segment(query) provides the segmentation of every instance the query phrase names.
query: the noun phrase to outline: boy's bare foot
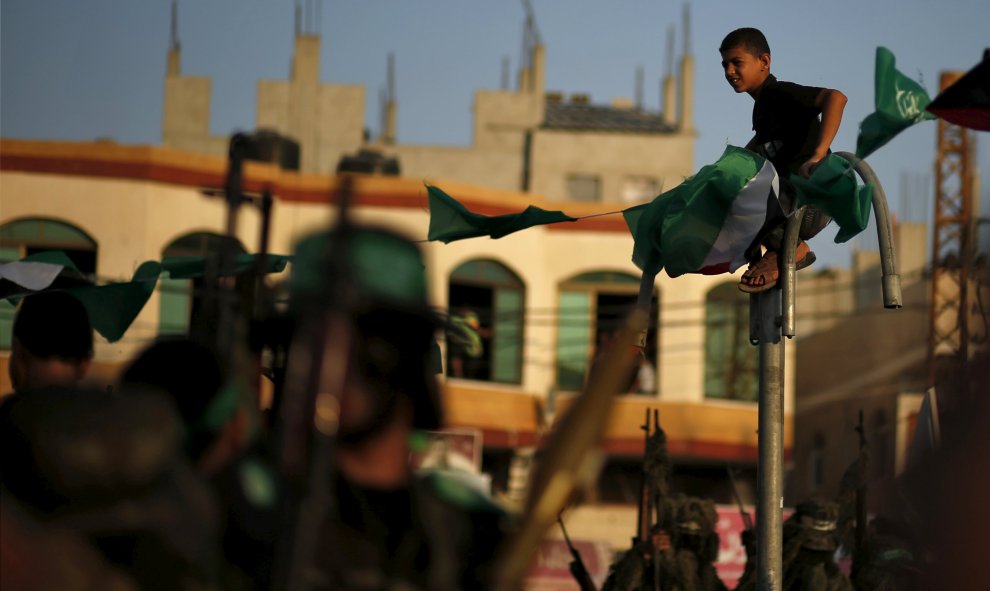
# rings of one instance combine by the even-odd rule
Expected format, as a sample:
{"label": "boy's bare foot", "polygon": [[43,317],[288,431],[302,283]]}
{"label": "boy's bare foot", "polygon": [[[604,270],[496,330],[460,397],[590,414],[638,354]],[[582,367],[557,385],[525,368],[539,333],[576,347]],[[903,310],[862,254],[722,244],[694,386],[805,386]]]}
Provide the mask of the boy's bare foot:
{"label": "boy's bare foot", "polygon": [[[779,280],[779,266],[777,252],[768,250],[759,260],[752,264],[742,276],[738,287],[742,291],[748,293],[762,292],[773,288]],[[795,254],[796,262],[795,269],[799,270],[811,265],[817,258],[804,240],[797,245]]]}

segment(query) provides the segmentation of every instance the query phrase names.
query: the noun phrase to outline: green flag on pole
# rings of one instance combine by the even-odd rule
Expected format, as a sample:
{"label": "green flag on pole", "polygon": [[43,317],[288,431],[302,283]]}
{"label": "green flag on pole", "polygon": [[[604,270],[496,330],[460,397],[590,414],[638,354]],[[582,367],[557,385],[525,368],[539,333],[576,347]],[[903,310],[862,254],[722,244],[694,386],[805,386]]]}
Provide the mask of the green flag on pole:
{"label": "green flag on pole", "polygon": [[559,211],[548,211],[531,205],[520,213],[491,216],[473,213],[460,203],[435,186],[427,185],[429,202],[430,218],[428,240],[448,243],[463,239],[487,236],[493,239],[497,239],[512,233],[535,226],[561,222],[572,222],[577,220]]}
{"label": "green flag on pole", "polygon": [[798,192],[797,206],[814,205],[833,218],[840,229],[834,240],[837,243],[845,242],[865,229],[869,221],[872,198],[873,185],[858,186],[855,173],[848,161],[835,154],[831,154],[815,168],[809,179],[794,175],[789,178]]}
{"label": "green flag on pole", "polygon": [[934,115],[924,110],[930,102],[928,94],[920,84],[909,78],[895,68],[895,58],[891,51],[883,47],[878,47],[876,51],[875,80],[875,111],[862,120],[857,140],[856,157],[864,158],[884,145],[899,133],[914,124],[924,120],[935,119]]}

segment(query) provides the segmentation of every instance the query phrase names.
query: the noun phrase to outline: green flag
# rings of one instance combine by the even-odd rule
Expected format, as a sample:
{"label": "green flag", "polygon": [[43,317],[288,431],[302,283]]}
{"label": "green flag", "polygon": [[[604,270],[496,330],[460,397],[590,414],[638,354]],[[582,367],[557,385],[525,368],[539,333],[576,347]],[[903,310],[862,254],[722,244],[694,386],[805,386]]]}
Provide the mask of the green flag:
{"label": "green flag", "polygon": [[487,216],[471,212],[460,203],[435,186],[427,185],[429,201],[430,221],[427,240],[448,243],[462,239],[486,236],[496,239],[530,227],[560,222],[573,222],[577,219],[569,216],[559,211],[547,211],[531,205],[520,213],[495,216]]}
{"label": "green flag", "polygon": [[839,227],[839,231],[834,239],[835,243],[842,243],[864,230],[868,224],[872,202],[872,185],[857,186],[857,178],[849,162],[835,154],[831,154],[815,168],[809,179],[794,175],[789,178],[798,192],[797,206],[814,205],[832,217]]}
{"label": "green flag", "polygon": [[[162,267],[169,275],[170,279],[192,279],[204,276],[206,272],[206,256],[173,256],[162,259]],[[287,263],[291,260],[290,256],[285,255],[267,254],[263,264],[263,273],[278,273],[283,271]],[[235,256],[233,263],[233,275],[239,275],[253,268],[256,263],[257,254],[242,253]]]}
{"label": "green flag", "polygon": [[856,157],[864,158],[888,142],[899,133],[917,122],[936,118],[925,109],[931,100],[922,86],[909,78],[895,68],[895,58],[891,51],[883,47],[878,47],[876,53],[875,78],[875,112],[867,116],[861,123],[857,142]]}
{"label": "green flag", "polygon": [[82,302],[89,315],[90,322],[94,329],[110,342],[114,342],[120,339],[133,322],[150,297],[156,286],[162,268],[160,262],[148,261],[141,264],[135,273],[131,281],[79,287],[66,290]]}
{"label": "green flag", "polygon": [[755,240],[765,221],[768,199],[776,198],[779,185],[778,175],[770,163],[753,152],[729,145],[718,161],[701,168],[697,174],[647,204],[626,209],[623,215],[634,239],[633,262],[645,272],[657,272],[664,268],[672,278],[687,273],[715,274],[733,272],[746,262],[745,251]]}

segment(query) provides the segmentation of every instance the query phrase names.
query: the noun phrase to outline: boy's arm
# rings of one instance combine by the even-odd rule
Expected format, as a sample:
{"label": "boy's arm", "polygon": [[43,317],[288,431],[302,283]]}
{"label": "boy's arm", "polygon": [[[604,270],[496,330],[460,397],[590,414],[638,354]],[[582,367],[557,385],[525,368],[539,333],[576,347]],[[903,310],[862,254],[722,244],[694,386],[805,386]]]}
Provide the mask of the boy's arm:
{"label": "boy's arm", "polygon": [[803,177],[808,178],[816,165],[826,156],[840,126],[843,111],[848,99],[841,91],[833,89],[823,89],[816,99],[816,106],[820,108],[822,112],[821,126],[817,145],[814,154],[799,169],[798,173]]}

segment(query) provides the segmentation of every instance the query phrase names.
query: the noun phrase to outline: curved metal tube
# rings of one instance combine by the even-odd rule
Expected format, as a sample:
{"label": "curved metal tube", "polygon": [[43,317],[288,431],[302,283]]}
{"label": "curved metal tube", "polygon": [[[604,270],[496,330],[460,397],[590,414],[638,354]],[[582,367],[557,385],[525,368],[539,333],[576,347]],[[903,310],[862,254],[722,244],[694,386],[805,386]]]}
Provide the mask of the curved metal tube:
{"label": "curved metal tube", "polygon": [[887,201],[882,185],[872,168],[863,160],[848,152],[837,152],[836,154],[851,163],[863,182],[874,185],[872,200],[878,236],[882,276],[882,288],[885,308],[898,308],[902,307],[900,279],[896,269],[896,262],[892,239],[892,235]]}

